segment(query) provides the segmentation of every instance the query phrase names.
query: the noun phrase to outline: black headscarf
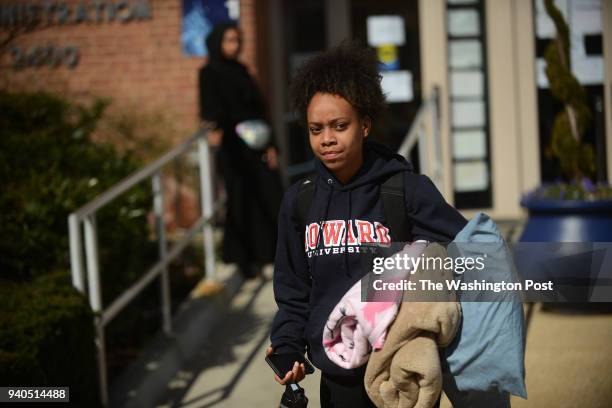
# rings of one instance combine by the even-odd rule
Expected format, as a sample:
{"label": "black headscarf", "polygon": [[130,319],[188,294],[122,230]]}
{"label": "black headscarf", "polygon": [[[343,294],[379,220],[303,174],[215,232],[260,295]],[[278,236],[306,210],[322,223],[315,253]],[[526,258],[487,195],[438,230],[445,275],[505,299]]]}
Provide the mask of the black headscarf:
{"label": "black headscarf", "polygon": [[203,119],[214,121],[228,132],[233,132],[236,124],[244,120],[266,118],[266,111],[262,95],[255,81],[250,75],[246,67],[236,59],[228,59],[222,54],[221,45],[225,32],[230,29],[240,30],[235,22],[225,22],[216,25],[205,39],[209,54],[209,59],[207,64],[200,72],[201,115]]}
{"label": "black headscarf", "polygon": [[208,50],[210,66],[218,70],[227,72],[228,69],[231,73],[243,75],[249,75],[245,66],[236,60],[226,58],[222,52],[221,46],[225,32],[230,29],[240,31],[236,23],[237,22],[230,21],[216,24],[206,38],[206,45]]}

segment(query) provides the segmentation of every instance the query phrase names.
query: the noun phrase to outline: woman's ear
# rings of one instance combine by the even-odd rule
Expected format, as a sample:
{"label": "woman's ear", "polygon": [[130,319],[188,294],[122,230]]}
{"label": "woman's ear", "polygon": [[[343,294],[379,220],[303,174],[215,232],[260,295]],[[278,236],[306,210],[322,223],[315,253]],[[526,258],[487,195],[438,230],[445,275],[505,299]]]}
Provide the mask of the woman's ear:
{"label": "woman's ear", "polygon": [[371,118],[367,115],[365,115],[362,121],[362,125],[363,135],[364,138],[367,138],[371,130],[372,125],[372,121]]}

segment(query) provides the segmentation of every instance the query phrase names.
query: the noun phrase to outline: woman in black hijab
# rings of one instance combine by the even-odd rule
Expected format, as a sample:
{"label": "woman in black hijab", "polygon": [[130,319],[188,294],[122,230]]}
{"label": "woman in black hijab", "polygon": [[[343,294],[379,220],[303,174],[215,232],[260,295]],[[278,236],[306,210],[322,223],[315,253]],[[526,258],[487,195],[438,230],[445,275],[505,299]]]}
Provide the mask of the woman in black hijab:
{"label": "woman in black hijab", "polygon": [[223,246],[223,261],[227,263],[237,263],[243,275],[248,279],[259,275],[263,264],[273,262],[276,243],[277,218],[282,196],[282,187],[277,168],[277,151],[272,137],[266,144],[253,147],[237,135],[236,126],[246,120],[266,120],[266,111],[263,98],[257,85],[244,66],[237,59],[241,49],[241,34],[235,23],[223,23],[215,27],[206,39],[210,60],[199,72],[201,118],[205,121],[214,123],[215,129],[209,137],[210,144],[219,144],[219,164],[224,177],[227,196],[227,210]]}

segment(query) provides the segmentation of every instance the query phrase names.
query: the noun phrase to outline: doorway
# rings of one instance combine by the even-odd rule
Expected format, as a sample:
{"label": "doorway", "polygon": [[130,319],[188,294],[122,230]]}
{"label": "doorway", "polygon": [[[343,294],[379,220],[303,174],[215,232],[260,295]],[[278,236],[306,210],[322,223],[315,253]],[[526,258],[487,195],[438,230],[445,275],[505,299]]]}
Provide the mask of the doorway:
{"label": "doorway", "polygon": [[[275,24],[278,35],[271,37],[272,51],[281,55],[276,60],[276,75],[272,75],[273,94],[279,99],[276,103],[277,131],[286,155],[288,180],[293,182],[312,169],[312,156],[305,127],[298,122],[289,104],[288,85],[296,69],[307,60],[316,54],[339,44],[344,40],[354,40],[363,46],[371,47],[378,55],[380,72],[383,78],[383,89],[387,95],[388,109],[375,126],[372,138],[386,145],[393,150],[397,150],[404,138],[421,104],[421,86],[418,0],[392,0],[314,0],[286,1],[274,0],[271,18],[275,16],[279,19]],[[418,159],[416,153],[409,158],[418,170]]]}

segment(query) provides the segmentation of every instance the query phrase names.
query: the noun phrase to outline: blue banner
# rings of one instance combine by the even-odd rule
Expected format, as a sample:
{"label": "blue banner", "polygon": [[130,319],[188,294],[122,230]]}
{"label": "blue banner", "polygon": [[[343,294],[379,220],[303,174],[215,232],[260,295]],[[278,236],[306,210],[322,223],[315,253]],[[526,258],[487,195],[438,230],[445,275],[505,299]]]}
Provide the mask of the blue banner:
{"label": "blue banner", "polygon": [[237,8],[238,2],[234,2],[226,0],[182,0],[183,7],[182,26],[181,40],[183,53],[190,56],[205,56],[208,54],[205,43],[205,38],[215,25],[222,22],[231,21],[237,16]]}

